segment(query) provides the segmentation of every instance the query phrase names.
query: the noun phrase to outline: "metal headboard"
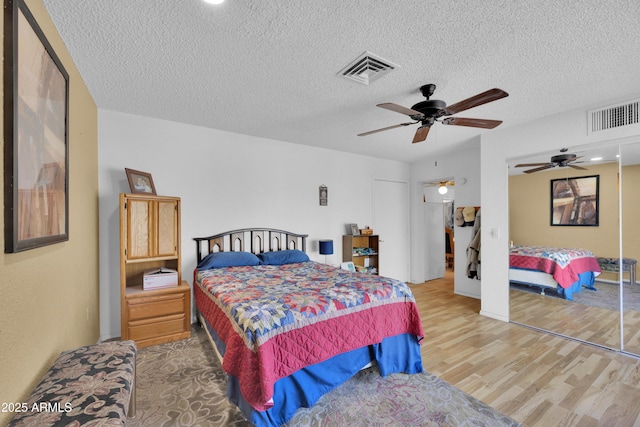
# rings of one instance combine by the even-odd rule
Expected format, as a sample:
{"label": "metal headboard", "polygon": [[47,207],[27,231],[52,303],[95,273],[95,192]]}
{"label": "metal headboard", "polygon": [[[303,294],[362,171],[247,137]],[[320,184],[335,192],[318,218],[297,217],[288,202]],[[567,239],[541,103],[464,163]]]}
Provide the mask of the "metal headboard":
{"label": "metal headboard", "polygon": [[[207,255],[214,252],[231,252],[235,251],[250,252],[255,254],[288,249],[298,249],[306,253],[306,242],[307,234],[300,234],[277,229],[265,228],[245,228],[225,232],[207,237],[198,237],[194,238],[197,246],[197,264]],[[207,251],[202,251],[204,246]]]}

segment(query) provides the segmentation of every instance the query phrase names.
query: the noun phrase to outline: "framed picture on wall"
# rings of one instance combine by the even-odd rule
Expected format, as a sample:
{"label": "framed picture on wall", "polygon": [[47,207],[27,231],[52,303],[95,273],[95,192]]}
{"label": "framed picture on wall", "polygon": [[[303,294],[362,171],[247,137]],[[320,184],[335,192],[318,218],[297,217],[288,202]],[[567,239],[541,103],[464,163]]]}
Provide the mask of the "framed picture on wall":
{"label": "framed picture on wall", "polygon": [[23,0],[4,2],[5,11],[4,44],[4,181],[5,203],[5,252],[9,253],[22,251],[69,240],[68,148],[69,76],[38,24]]}
{"label": "framed picture on wall", "polygon": [[599,226],[599,175],[556,179],[551,180],[551,211],[550,218],[551,226]]}
{"label": "framed picture on wall", "polygon": [[328,204],[328,187],[322,184],[319,188],[319,205],[322,206],[327,206]]}

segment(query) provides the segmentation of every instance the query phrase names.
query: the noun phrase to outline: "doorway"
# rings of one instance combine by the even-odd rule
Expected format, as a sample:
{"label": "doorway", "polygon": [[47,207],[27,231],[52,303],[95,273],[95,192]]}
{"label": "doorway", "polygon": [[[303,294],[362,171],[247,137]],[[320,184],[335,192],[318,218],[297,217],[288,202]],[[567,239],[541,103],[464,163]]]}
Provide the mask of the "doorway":
{"label": "doorway", "polygon": [[452,276],[455,265],[455,245],[454,222],[453,218],[455,193],[452,180],[442,180],[449,183],[446,191],[438,190],[442,187],[437,183],[423,183],[423,206],[425,231],[424,235],[425,255],[425,268],[424,273],[426,281],[442,278],[449,272]]}

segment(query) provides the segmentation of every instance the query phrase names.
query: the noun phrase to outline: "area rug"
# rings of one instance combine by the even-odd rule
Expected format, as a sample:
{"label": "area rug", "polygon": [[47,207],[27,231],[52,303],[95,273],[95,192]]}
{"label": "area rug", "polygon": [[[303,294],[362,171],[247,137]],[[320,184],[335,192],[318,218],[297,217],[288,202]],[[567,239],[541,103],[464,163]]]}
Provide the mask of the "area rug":
{"label": "area rug", "polygon": [[[300,409],[288,423],[287,427],[310,426],[516,426],[522,425],[433,375],[428,373],[412,375],[396,374],[382,378],[374,367],[361,372],[344,384],[324,396],[311,408]],[[175,342],[139,349],[137,359],[137,406],[136,417],[128,420],[127,427],[150,426],[158,427],[181,426],[250,426],[238,409],[225,398],[225,375],[213,354],[204,329],[193,326],[191,338]]]}
{"label": "area rug", "polygon": [[[619,284],[596,281],[594,285],[596,291],[585,289],[574,295],[574,300],[580,303],[596,307],[604,308],[616,311],[619,311],[619,293],[620,289]],[[623,288],[624,306],[624,310],[640,311],[640,284],[631,284],[625,282]]]}
{"label": "area rug", "polygon": [[411,375],[403,374],[395,374],[382,378],[377,370],[373,368],[361,372],[349,381],[321,398],[312,408],[305,408],[298,410],[288,426],[380,426],[520,426],[517,422],[433,375],[428,373]]}

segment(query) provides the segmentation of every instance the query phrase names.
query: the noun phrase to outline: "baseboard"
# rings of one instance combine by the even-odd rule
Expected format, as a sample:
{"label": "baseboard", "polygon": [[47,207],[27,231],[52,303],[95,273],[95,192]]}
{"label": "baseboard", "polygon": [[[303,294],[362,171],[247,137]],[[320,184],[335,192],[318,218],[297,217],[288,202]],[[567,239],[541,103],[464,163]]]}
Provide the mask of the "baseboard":
{"label": "baseboard", "polygon": [[482,310],[481,310],[479,314],[484,316],[487,317],[506,322],[509,322],[509,318],[504,316],[498,315],[494,313],[489,312]]}
{"label": "baseboard", "polygon": [[454,289],[454,294],[472,298],[477,299],[481,299],[481,297],[480,295],[466,292],[462,292],[458,290]]}
{"label": "baseboard", "polygon": [[102,334],[99,338],[98,343],[104,342],[107,341],[120,340],[120,335],[115,335],[112,336],[110,335],[103,336]]}

